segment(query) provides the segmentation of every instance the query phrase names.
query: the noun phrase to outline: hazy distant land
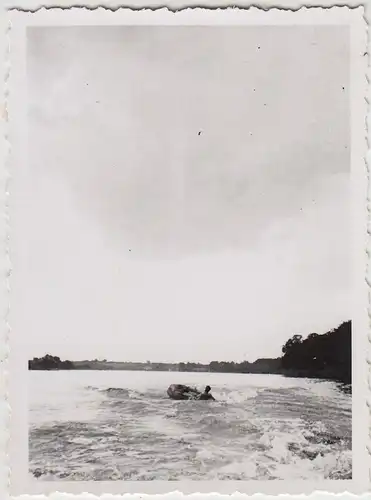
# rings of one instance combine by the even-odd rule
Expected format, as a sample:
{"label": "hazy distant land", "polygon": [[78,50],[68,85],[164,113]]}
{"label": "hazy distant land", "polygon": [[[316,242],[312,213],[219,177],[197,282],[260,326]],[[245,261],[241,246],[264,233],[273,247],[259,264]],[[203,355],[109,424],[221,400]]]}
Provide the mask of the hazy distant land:
{"label": "hazy distant land", "polygon": [[146,362],[137,362],[100,360],[62,361],[59,357],[48,355],[28,361],[29,370],[120,370],[202,372],[243,373],[279,374],[288,376],[321,378],[336,380],[347,384],[351,384],[351,321],[347,321],[331,331],[321,335],[312,332],[305,340],[301,335],[295,335],[288,340],[282,348],[282,356],[277,358],[260,358],[253,362],[244,361],[240,363],[220,361],[213,361],[208,364],[185,362],[176,363]]}

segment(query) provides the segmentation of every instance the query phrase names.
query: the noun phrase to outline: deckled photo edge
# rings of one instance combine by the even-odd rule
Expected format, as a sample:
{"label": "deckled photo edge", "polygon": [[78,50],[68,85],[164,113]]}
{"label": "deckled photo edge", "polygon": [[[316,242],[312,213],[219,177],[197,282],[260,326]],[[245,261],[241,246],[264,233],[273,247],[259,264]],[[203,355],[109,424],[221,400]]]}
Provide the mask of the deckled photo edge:
{"label": "deckled photo edge", "polygon": [[[6,281],[5,294],[8,295],[9,291],[9,287],[11,284],[11,278],[9,282],[11,271],[11,260],[9,257],[9,248],[7,244],[9,236],[9,232],[11,219],[9,221],[8,206],[9,193],[11,195],[11,169],[5,168],[5,172],[6,184],[4,201],[5,211],[5,215],[4,220],[6,221],[5,226],[5,235],[6,243],[5,247],[7,259]],[[54,13],[58,15],[58,11],[61,15],[61,19],[63,18],[65,13],[68,14],[65,19],[66,24],[69,24],[67,17],[70,16],[75,16],[75,14],[81,14],[83,10],[84,13],[97,15],[97,20],[99,15],[103,13],[107,13],[106,9],[100,7],[93,11],[88,10],[84,8],[76,8],[65,10],[56,9],[50,10],[43,8],[31,14],[31,17],[35,15],[44,15],[54,17]],[[4,343],[6,350],[2,350],[1,365],[2,374],[6,380],[6,369],[9,346],[7,340],[11,327],[6,318],[6,326],[5,330],[6,340]],[[6,61],[4,75],[4,85],[6,97],[6,102],[8,101],[7,96],[9,91],[11,95],[11,67],[7,61],[9,55],[6,51]],[[333,493],[322,490],[305,495],[295,494],[295,496],[302,497],[306,496],[318,498],[318,495],[344,496],[357,497],[352,493]],[[48,494],[48,496],[54,496],[63,497],[67,496],[71,497],[83,495],[85,497],[97,498],[96,494],[88,493],[80,493],[76,495],[69,493],[59,493],[57,490],[52,493]],[[123,8],[116,11],[108,10],[109,16],[114,16],[116,12],[137,13],[148,13],[151,18],[154,12],[150,10],[133,11]],[[6,113],[7,111],[5,106],[4,116],[3,117],[2,124],[3,126],[5,121],[5,129],[3,137],[6,148],[11,148],[11,137],[7,138]],[[5,418],[5,422],[8,422],[9,410],[6,401],[2,406],[1,416]],[[174,491],[173,491],[164,494],[173,497],[176,496],[184,496],[184,493],[180,491],[179,492],[175,486]],[[192,14],[201,11],[208,13],[207,9],[187,9],[181,12]],[[321,10],[321,7],[302,7],[299,12],[307,12],[307,9],[312,10],[316,9]],[[146,496],[146,493],[124,493],[123,496]],[[162,9],[155,12],[167,15],[172,15],[173,13],[167,9]],[[369,170],[370,166],[370,152],[368,151],[365,161]],[[160,15],[156,20],[148,19],[148,24],[161,22]],[[370,143],[370,137],[369,126],[366,130],[365,141],[368,136],[368,146]],[[330,10],[343,10],[348,8],[346,6],[342,7],[334,7]],[[278,497],[279,496],[283,498],[289,496],[284,493],[280,493],[279,495],[268,495]],[[227,10],[234,14],[241,11],[232,8]],[[101,496],[108,497],[114,496],[110,493],[103,493],[102,490]],[[266,496],[259,493],[254,493],[253,496],[257,498]],[[368,186],[369,198],[371,195],[371,186],[369,181]],[[266,11],[262,11],[253,7],[249,11],[253,12],[253,8],[260,13],[262,12],[266,13]],[[216,496],[214,495],[223,496],[218,493],[206,493],[204,494]],[[370,86],[368,86],[369,103],[371,97]],[[234,496],[239,496],[242,494],[237,491],[231,495]],[[277,12],[281,13],[280,9],[273,9],[269,12]],[[370,79],[371,75],[370,68],[368,68],[368,78]],[[11,29],[8,33],[11,45]],[[5,319],[8,315],[8,305],[6,309]],[[194,496],[201,494],[197,492],[190,494]],[[371,117],[368,115],[367,123],[369,124]],[[371,317],[371,308],[369,304],[369,314]],[[59,24],[60,20],[55,20],[55,24]],[[179,19],[179,24],[183,24],[183,20]],[[371,443],[369,443],[369,452],[371,452]],[[29,495],[22,494],[21,497],[28,497]],[[57,483],[62,487],[64,483]],[[85,23],[89,25],[90,19]],[[1,182],[3,182],[3,174],[1,177]],[[109,19],[103,19],[103,23]],[[369,265],[367,271],[369,277]],[[46,496],[37,494],[37,496],[41,496],[45,497]],[[139,18],[133,20],[135,23]],[[2,391],[5,384],[2,384]],[[11,11],[12,15],[13,15],[15,11]],[[16,14],[26,14],[20,12]],[[38,20],[34,19],[38,25]],[[125,20],[121,20],[119,24],[120,24]],[[214,12],[219,12],[219,10],[215,10]],[[175,15],[180,13],[174,12]],[[287,11],[283,11],[283,13],[287,13]],[[39,20],[43,20],[41,16]],[[323,24],[327,24],[325,20]],[[370,38],[369,40],[369,48],[370,46]],[[368,279],[368,283],[370,283],[370,279]],[[4,477],[8,477],[6,473]],[[0,228],[3,232],[3,227]],[[371,342],[371,337],[368,338]],[[371,358],[368,355],[368,360]],[[8,375],[11,376],[11,371]],[[9,439],[9,434],[6,439]],[[8,79],[10,73],[10,80]],[[5,462],[7,457],[5,455]],[[366,492],[365,494],[361,496],[366,496]],[[10,186],[10,193],[9,190],[9,184]],[[115,25],[115,22],[111,23]],[[215,24],[212,21],[211,24]],[[0,202],[3,202],[2,198]],[[11,204],[11,198],[10,200],[10,206]],[[152,494],[147,496],[153,496]],[[295,12],[290,13],[294,14]],[[146,24],[145,20],[144,24]],[[5,389],[6,391],[6,384]],[[354,418],[353,423],[354,424]]]}
{"label": "deckled photo edge", "polygon": [[9,347],[10,327],[9,320],[10,306],[9,299],[11,268],[10,245],[10,201],[11,179],[9,164],[11,145],[8,133],[8,101],[10,70],[10,56],[9,33],[10,27],[6,14],[5,16],[0,8],[0,63],[2,67],[3,83],[3,99],[1,104],[0,121],[0,184],[1,188],[0,201],[2,212],[0,219],[0,230],[1,252],[0,265],[1,275],[0,298],[2,317],[0,332],[0,434],[0,452],[0,490],[7,494],[10,490],[10,465],[9,460],[10,438],[10,419],[11,411],[8,399],[9,359]]}
{"label": "deckled photo edge", "polygon": [[29,10],[25,8],[8,8],[8,15],[12,21],[17,19],[17,24],[23,26],[39,26],[46,25],[50,26],[61,25],[102,25],[107,23],[111,25],[122,25],[126,24],[145,25],[159,24],[164,25],[186,25],[200,22],[204,25],[245,25],[262,24],[273,25],[286,24],[291,21],[296,25],[316,24],[321,25],[329,25],[345,23],[356,20],[361,21],[365,28],[369,22],[367,11],[362,3],[352,6],[335,4],[327,6],[304,4],[291,8],[272,5],[268,9],[254,4],[242,7],[234,4],[214,7],[210,6],[185,6],[181,9],[173,10],[167,5],[154,7],[142,6],[138,8],[132,8],[128,6],[121,6],[117,8],[110,8],[103,5],[91,7],[87,5],[66,7],[65,6],[45,5],[33,10]]}

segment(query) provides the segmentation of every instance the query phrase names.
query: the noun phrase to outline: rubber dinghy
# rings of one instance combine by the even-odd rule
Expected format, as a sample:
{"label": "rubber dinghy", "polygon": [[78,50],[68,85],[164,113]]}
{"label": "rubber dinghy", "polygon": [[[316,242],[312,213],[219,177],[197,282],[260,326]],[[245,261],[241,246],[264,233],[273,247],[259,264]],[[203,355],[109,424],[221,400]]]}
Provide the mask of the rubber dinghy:
{"label": "rubber dinghy", "polygon": [[211,394],[209,393],[211,389],[210,386],[206,386],[204,394],[196,389],[190,387],[185,385],[179,384],[171,384],[167,390],[167,393],[170,398],[176,400],[215,400]]}
{"label": "rubber dinghy", "polygon": [[199,399],[201,393],[197,390],[182,384],[171,384],[167,390],[167,392],[168,396],[172,399],[179,400],[192,400]]}

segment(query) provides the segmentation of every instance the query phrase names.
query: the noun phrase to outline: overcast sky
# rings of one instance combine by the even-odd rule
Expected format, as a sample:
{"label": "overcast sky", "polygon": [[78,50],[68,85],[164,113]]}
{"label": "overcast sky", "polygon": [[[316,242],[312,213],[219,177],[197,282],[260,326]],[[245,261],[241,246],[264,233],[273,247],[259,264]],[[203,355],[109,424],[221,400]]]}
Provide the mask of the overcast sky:
{"label": "overcast sky", "polygon": [[29,357],[51,353],[67,359],[103,358],[121,360],[186,361],[239,360],[280,355],[282,344],[293,334],[323,333],[350,318],[348,35],[346,27],[79,27],[75,28],[33,28],[29,30],[28,75],[29,109],[29,164],[27,181],[19,191],[25,202],[19,206],[15,221],[23,227],[24,250],[20,251],[23,295],[22,324],[26,330]]}

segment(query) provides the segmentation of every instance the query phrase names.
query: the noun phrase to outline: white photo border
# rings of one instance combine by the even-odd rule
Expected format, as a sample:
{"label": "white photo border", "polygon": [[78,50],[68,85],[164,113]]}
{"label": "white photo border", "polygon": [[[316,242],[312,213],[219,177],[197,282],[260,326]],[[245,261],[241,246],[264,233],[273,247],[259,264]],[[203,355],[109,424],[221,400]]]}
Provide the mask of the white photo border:
{"label": "white photo border", "polygon": [[[26,91],[26,26],[57,25],[112,25],[131,24],[150,25],[155,24],[168,25],[201,24],[205,25],[298,24],[349,24],[351,36],[351,54],[358,54],[351,58],[351,112],[352,148],[351,161],[354,242],[353,255],[355,283],[352,347],[353,391],[352,425],[353,443],[353,480],[324,481],[315,485],[310,481],[272,481],[268,482],[240,481],[188,481],[166,482],[162,481],[60,482],[28,481],[27,370],[26,356],[22,349],[22,340],[16,336],[16,318],[12,311],[8,314],[8,300],[5,308],[5,341],[1,359],[7,359],[8,383],[8,401],[4,401],[4,419],[8,411],[6,403],[10,404],[11,411],[9,457],[11,495],[33,494],[48,494],[53,492],[107,494],[138,493],[159,494],[177,491],[187,494],[196,493],[231,494],[235,492],[254,494],[306,494],[318,491],[361,494],[369,490],[370,457],[367,451],[369,414],[366,403],[368,399],[368,368],[366,358],[369,347],[367,342],[368,322],[367,310],[369,306],[367,285],[364,278],[366,269],[367,225],[366,201],[368,185],[364,158],[367,150],[365,121],[366,111],[366,25],[363,15],[363,8],[334,7],[330,9],[312,8],[303,8],[295,12],[276,9],[265,11],[255,8],[244,10],[231,8],[226,10],[189,9],[174,13],[167,9],[137,11],[123,8],[116,11],[99,8],[91,11],[85,8],[59,9],[41,9],[34,13],[13,10],[8,13],[12,26],[8,33],[10,44],[10,78],[6,76],[7,100],[9,120],[4,141],[6,146],[12,149],[4,174],[6,189],[10,194],[10,208],[5,209],[10,218],[5,225],[4,234],[14,240],[11,229],[11,212],[12,194],[17,188],[22,165],[26,165],[26,148],[27,136],[25,112],[27,100]],[[13,275],[6,283],[4,298],[8,296],[8,286],[17,279],[17,269],[12,269]],[[10,348],[6,341],[11,329],[12,333]],[[4,268],[7,275],[11,263],[7,262]],[[3,204],[8,204],[6,195]],[[4,447],[4,457],[7,461]]]}

